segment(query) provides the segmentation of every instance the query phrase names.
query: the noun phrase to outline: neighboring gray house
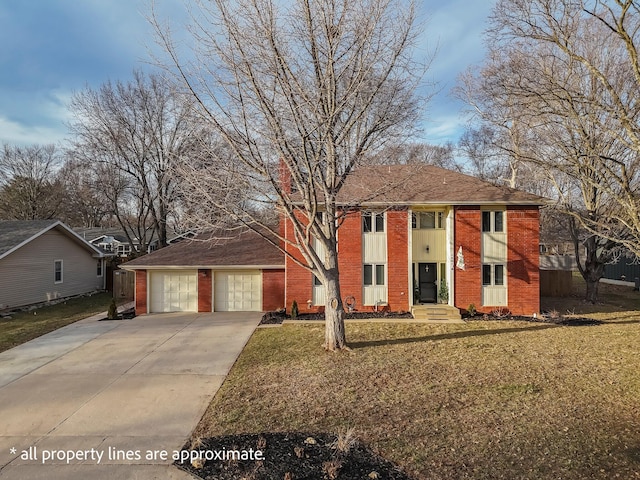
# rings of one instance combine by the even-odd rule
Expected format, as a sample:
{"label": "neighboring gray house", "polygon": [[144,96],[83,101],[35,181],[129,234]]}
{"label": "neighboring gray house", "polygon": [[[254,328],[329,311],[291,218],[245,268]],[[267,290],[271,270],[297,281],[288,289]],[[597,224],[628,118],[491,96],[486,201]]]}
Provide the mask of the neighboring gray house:
{"label": "neighboring gray house", "polygon": [[92,245],[80,237],[60,221],[52,220],[35,220],[33,221],[0,221],[0,311],[104,289],[106,276],[105,258],[112,255]]}

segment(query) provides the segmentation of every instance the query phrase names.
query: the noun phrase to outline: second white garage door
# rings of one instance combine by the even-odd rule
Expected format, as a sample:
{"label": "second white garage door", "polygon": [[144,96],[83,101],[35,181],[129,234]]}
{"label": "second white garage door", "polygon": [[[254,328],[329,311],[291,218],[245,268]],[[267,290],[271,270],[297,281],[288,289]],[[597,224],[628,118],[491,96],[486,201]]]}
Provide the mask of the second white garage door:
{"label": "second white garage door", "polygon": [[262,311],[262,284],[260,271],[222,271],[215,273],[214,286],[214,305],[215,311]]}
{"label": "second white garage door", "polygon": [[197,283],[197,271],[151,271],[149,280],[150,282],[150,312],[177,312],[181,311],[190,312],[196,312],[198,308]]}

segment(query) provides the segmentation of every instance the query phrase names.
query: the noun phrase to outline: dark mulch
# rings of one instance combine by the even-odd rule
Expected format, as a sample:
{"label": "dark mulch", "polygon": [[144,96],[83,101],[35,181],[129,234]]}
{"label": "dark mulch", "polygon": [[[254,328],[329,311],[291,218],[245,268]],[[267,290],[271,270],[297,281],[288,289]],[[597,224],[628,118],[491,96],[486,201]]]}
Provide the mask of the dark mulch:
{"label": "dark mulch", "polygon": [[584,317],[570,317],[558,316],[554,318],[547,315],[542,315],[535,318],[528,316],[521,316],[507,315],[502,317],[498,317],[491,315],[484,315],[478,314],[473,317],[467,316],[464,317],[465,320],[484,321],[498,321],[502,320],[517,321],[523,321],[535,323],[542,323],[569,326],[590,326],[603,324],[604,322],[595,319]]}
{"label": "dark mulch", "polygon": [[[253,456],[253,459],[240,460],[236,459],[216,459],[206,460],[200,468],[194,467],[190,459],[174,462],[177,466],[200,478],[208,480],[236,480],[245,478],[255,480],[320,480],[324,479],[357,480],[370,479],[411,480],[411,478],[391,463],[375,454],[356,439],[346,452],[336,448],[336,435],[295,432],[233,435],[208,438],[201,441],[199,446],[186,445],[183,449],[191,455],[195,452],[202,452],[201,456],[215,458],[216,453],[221,456],[230,455],[230,451],[238,451],[246,457]],[[262,460],[256,460],[256,451],[260,451]]]}
{"label": "dark mulch", "polygon": [[[409,319],[413,318],[410,312],[403,312],[373,311],[367,312],[357,311],[355,312],[345,312],[345,320],[381,318],[404,318]],[[267,312],[262,316],[261,324],[279,324],[286,320],[291,319],[291,316],[287,314],[279,312]],[[296,320],[324,320],[325,318],[324,313],[309,313],[307,314],[299,314],[296,318]]]}
{"label": "dark mulch", "polygon": [[126,320],[135,318],[135,308],[129,308],[131,309],[124,310],[118,314],[117,318],[114,319],[104,318],[99,319],[99,321],[109,321],[122,320]]}

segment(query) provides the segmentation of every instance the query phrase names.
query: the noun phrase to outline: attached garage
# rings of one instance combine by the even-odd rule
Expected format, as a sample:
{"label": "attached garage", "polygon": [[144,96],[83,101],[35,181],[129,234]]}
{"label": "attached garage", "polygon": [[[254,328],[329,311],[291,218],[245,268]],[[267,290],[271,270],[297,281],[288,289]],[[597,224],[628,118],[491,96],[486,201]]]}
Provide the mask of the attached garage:
{"label": "attached garage", "polygon": [[271,241],[251,230],[240,231],[234,230],[229,232],[229,238],[223,238],[224,232],[220,232],[211,238],[206,234],[191,240],[184,240],[135,259],[123,265],[124,269],[135,271],[135,310],[138,315],[167,312],[221,312],[272,311],[284,307],[284,293],[285,277],[283,252]]}
{"label": "attached garage", "polygon": [[250,271],[241,270],[237,271],[221,271],[215,272],[214,289],[214,307],[215,311],[262,311],[262,276],[260,271]]}
{"label": "attached garage", "polygon": [[197,270],[168,270],[152,271],[149,272],[149,298],[150,312],[154,313],[167,312],[198,312]]}

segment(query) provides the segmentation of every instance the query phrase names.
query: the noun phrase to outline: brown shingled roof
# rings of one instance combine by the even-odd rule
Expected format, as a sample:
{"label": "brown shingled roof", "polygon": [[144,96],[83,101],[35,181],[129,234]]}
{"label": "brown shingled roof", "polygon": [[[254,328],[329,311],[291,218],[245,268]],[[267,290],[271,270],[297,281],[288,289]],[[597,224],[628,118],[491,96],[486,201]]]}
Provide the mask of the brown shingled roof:
{"label": "brown shingled roof", "polygon": [[150,268],[171,267],[236,267],[243,266],[284,268],[284,254],[260,235],[251,230],[243,230],[212,234],[182,241],[138,258],[124,264],[122,268],[129,269]]}
{"label": "brown shingled roof", "polygon": [[430,165],[420,164],[401,165],[366,166],[355,169],[348,177],[337,198],[339,204],[388,205],[445,204],[518,204],[541,205],[545,203],[544,198],[526,192],[505,187],[499,187],[471,176]]}

